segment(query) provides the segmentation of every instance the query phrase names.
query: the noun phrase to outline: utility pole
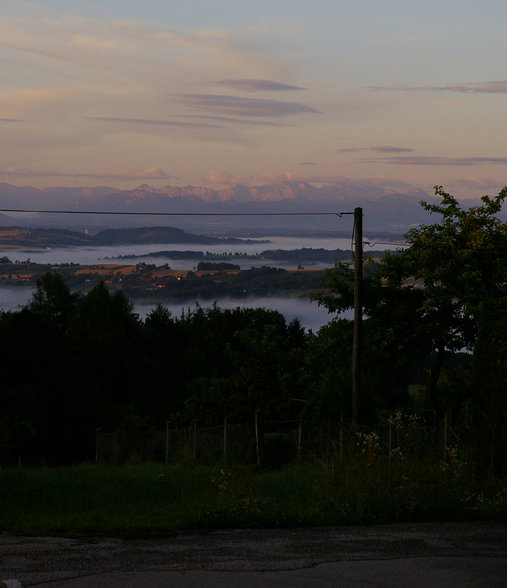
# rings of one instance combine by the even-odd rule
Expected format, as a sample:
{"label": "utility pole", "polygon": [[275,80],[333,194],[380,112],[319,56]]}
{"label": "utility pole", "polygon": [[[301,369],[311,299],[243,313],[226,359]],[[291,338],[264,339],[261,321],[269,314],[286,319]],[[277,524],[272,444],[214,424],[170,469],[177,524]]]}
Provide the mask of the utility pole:
{"label": "utility pole", "polygon": [[355,237],[354,246],[354,321],[353,344],[352,371],[352,416],[353,424],[357,425],[359,422],[359,412],[361,393],[361,347],[362,313],[362,284],[363,262],[363,213],[362,208],[359,207],[354,209],[354,233]]}

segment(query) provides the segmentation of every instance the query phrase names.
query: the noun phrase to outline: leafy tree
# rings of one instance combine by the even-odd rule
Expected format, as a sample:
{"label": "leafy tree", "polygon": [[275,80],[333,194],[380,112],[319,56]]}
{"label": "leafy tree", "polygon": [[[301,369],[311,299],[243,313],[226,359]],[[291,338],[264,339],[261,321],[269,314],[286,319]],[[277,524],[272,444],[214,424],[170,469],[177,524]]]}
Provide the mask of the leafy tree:
{"label": "leafy tree", "polygon": [[299,377],[303,364],[301,356],[306,341],[304,331],[296,321],[287,325],[282,314],[274,310],[241,308],[223,310],[215,305],[208,309],[199,308],[185,315],[179,322],[181,326],[179,348],[184,351],[179,362],[186,375],[184,383],[185,413],[188,419],[197,418],[200,422],[221,423],[226,414],[236,421],[252,419],[255,409],[261,409],[266,418],[288,418],[290,396],[298,396]]}
{"label": "leafy tree", "polygon": [[458,349],[463,346],[473,347],[477,333],[477,321],[481,303],[488,298],[498,296],[507,283],[507,224],[498,217],[507,193],[507,186],[496,197],[482,196],[482,204],[465,210],[460,208],[458,201],[440,187],[435,187],[436,194],[442,198],[441,204],[421,203],[431,214],[441,214],[442,222],[431,225],[423,225],[408,231],[407,240],[410,246],[400,255],[393,259],[389,256],[387,265],[395,270],[385,275],[399,281],[412,276],[424,286],[424,306],[425,318],[444,325],[445,331],[439,335],[448,349]]}
{"label": "leafy tree", "polygon": [[[464,210],[455,198],[437,186],[434,193],[441,199],[439,203],[420,203],[428,212],[442,216],[440,222],[413,228],[406,235],[408,248],[386,254],[378,264],[368,263],[365,269],[364,290],[364,312],[370,324],[376,324],[376,329],[370,329],[370,334],[377,332],[374,340],[365,337],[365,346],[375,345],[390,350],[390,357],[394,359],[402,356],[407,359],[433,354],[434,359],[427,383],[427,397],[435,413],[445,411],[445,405],[437,399],[437,386],[447,353],[467,348],[472,350],[477,339],[478,319],[482,302],[487,299],[498,297],[507,286],[507,224],[498,217],[507,194],[507,186],[495,197],[483,196],[479,205]],[[329,293],[320,296],[319,301],[331,311],[341,311],[353,306],[353,270],[338,262],[334,270],[328,271],[325,284],[330,288]],[[409,368],[406,360],[403,368]]]}
{"label": "leafy tree", "polygon": [[350,417],[352,333],[352,324],[350,320],[336,318],[325,325],[315,334],[310,334],[307,353],[305,355],[306,381],[306,389],[303,398],[304,402],[302,411],[306,424],[312,431],[312,437],[320,440],[336,437],[338,425],[342,419]]}

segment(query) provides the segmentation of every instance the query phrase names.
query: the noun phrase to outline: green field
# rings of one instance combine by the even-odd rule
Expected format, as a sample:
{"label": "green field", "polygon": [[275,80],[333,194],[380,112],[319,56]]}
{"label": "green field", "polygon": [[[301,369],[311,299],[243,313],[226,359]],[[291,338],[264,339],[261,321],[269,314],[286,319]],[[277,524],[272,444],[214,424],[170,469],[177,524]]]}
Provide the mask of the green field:
{"label": "green field", "polygon": [[84,533],[134,535],[198,528],[309,526],[349,524],[368,524],[404,521],[487,519],[506,520],[507,494],[505,481],[499,480],[479,486],[463,464],[444,462],[374,463],[366,459],[347,462],[331,461],[288,467],[280,470],[260,471],[248,467],[144,465],[111,467],[89,465],[61,468],[10,468],[0,470],[0,529],[4,532],[27,534]]}

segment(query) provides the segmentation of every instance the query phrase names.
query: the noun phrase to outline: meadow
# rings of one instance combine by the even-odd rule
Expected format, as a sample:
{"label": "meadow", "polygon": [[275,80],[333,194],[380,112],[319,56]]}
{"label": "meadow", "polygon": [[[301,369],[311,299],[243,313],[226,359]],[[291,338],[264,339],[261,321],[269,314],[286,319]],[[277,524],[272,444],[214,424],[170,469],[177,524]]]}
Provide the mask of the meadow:
{"label": "meadow", "polygon": [[450,456],[446,460],[414,459],[407,461],[371,461],[367,456],[346,460],[331,459],[270,470],[259,470],[250,466],[149,465],[99,466],[88,464],[58,468],[5,468],[0,471],[0,528],[3,532],[30,534],[80,533],[134,536],[192,529],[318,526],[350,524],[368,524],[410,521],[469,520],[507,520],[507,492],[505,480],[490,480],[479,484],[467,465]]}

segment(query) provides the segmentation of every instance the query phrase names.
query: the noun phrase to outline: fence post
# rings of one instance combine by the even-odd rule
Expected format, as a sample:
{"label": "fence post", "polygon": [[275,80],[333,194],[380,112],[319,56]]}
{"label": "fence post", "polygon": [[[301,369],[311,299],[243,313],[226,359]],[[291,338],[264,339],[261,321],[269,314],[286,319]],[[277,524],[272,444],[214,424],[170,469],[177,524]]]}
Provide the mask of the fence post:
{"label": "fence post", "polygon": [[392,426],[391,417],[389,420],[388,441],[388,462],[389,466],[391,466],[392,454]]}
{"label": "fence post", "polygon": [[98,463],[98,439],[99,433],[101,429],[99,428],[96,429],[95,440],[95,465],[99,464]]}
{"label": "fence post", "polygon": [[343,461],[343,415],[342,413],[340,420],[339,441],[339,451],[340,461]]}
{"label": "fence post", "polygon": [[263,443],[262,426],[260,420],[260,410],[256,408],[255,415],[255,426],[256,448],[256,455],[257,467],[261,467],[263,460]]}
{"label": "fence post", "polygon": [[298,463],[299,463],[301,458],[302,438],[302,420],[300,417],[299,421],[298,432],[298,458]]}
{"label": "fence post", "polygon": [[169,457],[169,421],[166,421],[165,440],[165,465],[168,465]]}
{"label": "fence post", "polygon": [[447,410],[444,415],[443,431],[444,451],[444,459],[448,458],[447,457],[447,445],[448,425],[448,415]]}
{"label": "fence post", "polygon": [[197,446],[198,438],[197,421],[194,420],[193,425],[193,461],[196,462],[197,460],[198,447]]}
{"label": "fence post", "polygon": [[226,415],[224,418],[223,447],[223,453],[224,461],[228,460],[227,459],[228,448],[227,429],[227,424],[228,418]]}

